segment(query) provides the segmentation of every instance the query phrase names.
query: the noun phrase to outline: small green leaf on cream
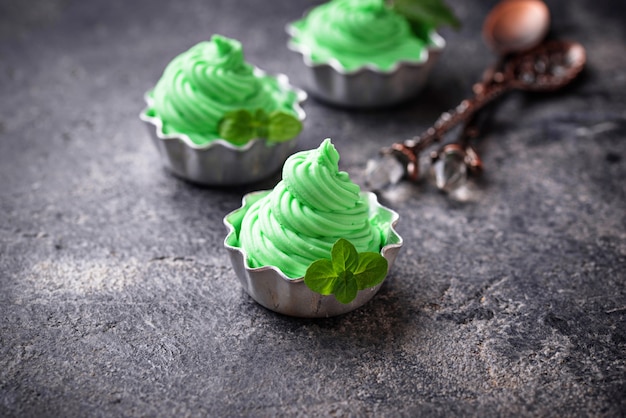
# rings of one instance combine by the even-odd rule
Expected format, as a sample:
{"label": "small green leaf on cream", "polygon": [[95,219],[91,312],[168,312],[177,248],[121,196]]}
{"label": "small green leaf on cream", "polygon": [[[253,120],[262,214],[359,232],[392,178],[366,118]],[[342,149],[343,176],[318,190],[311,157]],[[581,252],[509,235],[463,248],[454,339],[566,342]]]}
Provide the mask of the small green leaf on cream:
{"label": "small green leaf on cream", "polygon": [[237,145],[242,145],[255,138],[264,138],[272,142],[281,142],[289,140],[298,135],[302,129],[302,124],[299,119],[289,113],[282,111],[274,111],[269,114],[264,109],[258,109],[252,112],[244,109],[240,109],[226,113],[218,125],[218,132],[220,137]]}
{"label": "small green leaf on cream", "polygon": [[236,145],[242,145],[256,137],[256,128],[253,115],[249,111],[242,109],[226,113],[219,123],[218,130],[220,137]]}
{"label": "small green leaf on cream", "polygon": [[268,134],[267,139],[276,142],[281,142],[289,140],[297,136],[302,131],[302,124],[299,119],[289,113],[282,111],[274,111],[270,113],[269,118]]}
{"label": "small green leaf on cream", "polygon": [[333,246],[331,250],[331,259],[321,259],[312,263],[307,270],[304,277],[304,283],[313,291],[325,295],[333,294],[338,301],[345,304],[349,303],[356,298],[358,291],[376,286],[383,281],[387,273],[388,262],[382,255],[372,252],[358,253],[355,247],[347,240],[340,238]]}

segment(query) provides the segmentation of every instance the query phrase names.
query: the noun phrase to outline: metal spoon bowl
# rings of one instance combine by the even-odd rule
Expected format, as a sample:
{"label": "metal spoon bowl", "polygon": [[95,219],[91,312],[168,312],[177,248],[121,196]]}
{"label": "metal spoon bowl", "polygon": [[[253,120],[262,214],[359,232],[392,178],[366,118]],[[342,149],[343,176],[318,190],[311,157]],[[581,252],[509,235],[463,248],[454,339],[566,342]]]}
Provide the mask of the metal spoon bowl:
{"label": "metal spoon bowl", "polygon": [[586,59],[585,48],[580,43],[565,41],[550,41],[541,44],[532,50],[513,56],[506,64],[504,70],[504,79],[510,79],[511,87],[531,91],[550,91],[558,89],[564,86],[574,79],[583,69]]}
{"label": "metal spoon bowl", "polygon": [[540,0],[506,0],[496,5],[489,13],[483,25],[482,34],[485,43],[494,51],[500,55],[531,49],[536,46],[546,37],[550,24],[550,11],[544,2]]}

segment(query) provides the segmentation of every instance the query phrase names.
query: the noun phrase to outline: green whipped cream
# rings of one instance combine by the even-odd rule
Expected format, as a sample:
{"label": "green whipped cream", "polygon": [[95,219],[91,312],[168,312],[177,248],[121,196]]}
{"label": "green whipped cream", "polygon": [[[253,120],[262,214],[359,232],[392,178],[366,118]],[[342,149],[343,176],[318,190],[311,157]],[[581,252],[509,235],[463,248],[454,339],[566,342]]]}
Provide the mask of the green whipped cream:
{"label": "green whipped cream", "polygon": [[369,64],[381,70],[390,70],[398,61],[419,62],[424,60],[425,42],[414,35],[406,18],[396,13],[382,0],[334,0],[315,8],[303,19],[292,24],[294,31],[291,42],[309,53],[312,61],[317,64],[336,61],[347,71],[355,70]]}
{"label": "green whipped cream", "polygon": [[218,138],[218,124],[226,112],[242,109],[251,110],[262,109],[266,111],[283,110],[297,116],[293,106],[297,101],[297,94],[293,91],[280,86],[276,78],[260,74],[253,66],[245,62],[241,42],[218,35],[214,35],[209,42],[201,42],[173,59],[154,88],[148,94],[152,103],[146,112],[148,116],[160,118],[163,125],[163,134],[186,134],[194,144],[204,145]]}
{"label": "green whipped cream", "polygon": [[329,139],[325,139],[318,149],[292,154],[283,166],[283,178],[272,191],[252,204],[243,217],[239,234],[239,246],[245,250],[250,267],[276,266],[287,276],[294,279],[304,276],[307,268],[313,261],[324,258],[329,259],[332,246],[340,237],[349,240],[359,252],[369,251],[378,252],[385,243],[387,225],[370,212],[367,195],[361,192],[359,186],[352,182],[348,174],[338,169],[339,154]]}

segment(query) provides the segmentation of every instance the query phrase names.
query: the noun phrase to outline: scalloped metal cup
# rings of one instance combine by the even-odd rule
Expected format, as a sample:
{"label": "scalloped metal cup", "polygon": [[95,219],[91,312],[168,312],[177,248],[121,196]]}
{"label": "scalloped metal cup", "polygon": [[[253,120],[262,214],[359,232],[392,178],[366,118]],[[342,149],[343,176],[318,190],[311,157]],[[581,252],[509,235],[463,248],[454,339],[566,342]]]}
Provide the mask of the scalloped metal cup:
{"label": "scalloped metal cup", "polygon": [[[444,39],[434,31],[429,34],[431,44],[423,50],[419,61],[400,61],[386,72],[373,65],[366,65],[355,70],[348,71],[336,60],[331,60],[326,63],[314,63],[309,49],[289,40],[288,48],[302,55],[303,66],[302,71],[305,75],[305,87],[308,92],[322,100],[338,106],[368,108],[389,106],[403,102],[416,96],[422,89],[433,66],[446,44]],[[291,38],[295,37],[298,31],[293,25],[289,24],[285,29]]]}
{"label": "scalloped metal cup", "polygon": [[[273,311],[290,316],[309,318],[331,317],[350,312],[362,306],[374,297],[384,281],[374,287],[359,291],[356,298],[348,304],[341,303],[332,295],[324,296],[310,290],[305,284],[303,278],[289,279],[277,266],[265,266],[257,268],[252,268],[248,265],[246,252],[239,246],[238,237],[242,221],[250,206],[271,191],[267,190],[246,194],[243,198],[241,207],[225,216],[223,221],[229,232],[224,243],[236,274],[244,290],[259,304]],[[386,243],[381,250],[381,254],[388,260],[388,271],[390,270],[403,243],[402,239],[394,228],[400,216],[394,211],[381,205],[374,194],[370,192],[363,192],[369,200],[371,215],[377,214],[383,222],[389,224]]]}
{"label": "scalloped metal cup", "polygon": [[[138,117],[147,125],[152,141],[158,150],[163,164],[167,169],[177,176],[194,183],[210,186],[234,186],[257,182],[268,177],[279,170],[287,157],[293,153],[297,142],[297,137],[287,141],[276,143],[270,143],[264,139],[254,139],[241,146],[235,145],[223,139],[217,139],[205,145],[198,145],[192,142],[186,134],[164,134],[162,120],[148,113],[152,105],[150,97],[146,94],[145,98],[147,106]],[[281,88],[285,90],[292,90],[296,92],[297,98],[294,108],[300,121],[304,121],[306,115],[300,104],[306,99],[307,95],[303,90],[291,86],[286,75],[279,73],[276,77]],[[262,70],[256,69],[256,75],[265,75]]]}

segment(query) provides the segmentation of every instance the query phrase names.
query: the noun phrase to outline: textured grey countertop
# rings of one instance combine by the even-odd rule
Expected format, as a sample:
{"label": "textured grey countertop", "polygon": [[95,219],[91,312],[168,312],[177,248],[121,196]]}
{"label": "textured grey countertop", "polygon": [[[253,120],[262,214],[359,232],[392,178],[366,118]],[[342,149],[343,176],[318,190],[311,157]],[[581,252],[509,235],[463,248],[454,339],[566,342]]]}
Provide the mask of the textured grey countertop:
{"label": "textured grey countertop", "polygon": [[[378,295],[361,310],[326,320],[303,320],[280,316],[259,306],[239,288],[222,243],[225,233],[221,217],[239,206],[244,192],[271,187],[279,177],[242,189],[199,189],[164,172],[139,116],[144,96],[172,57],[216,32],[242,40],[248,60],[271,72],[286,72],[297,86],[303,77],[295,69],[299,57],[286,49],[283,27],[315,1],[146,1],[0,0],[0,416],[376,416],[459,415],[623,416],[626,412],[626,73],[625,4],[610,0],[550,1],[555,35],[580,41],[588,50],[588,65],[580,81],[555,95],[512,94],[502,101],[485,128],[479,147],[487,170],[466,201],[453,200],[426,184],[404,184],[381,197],[402,216],[398,228],[406,241],[394,269]],[[377,111],[353,111],[328,107],[310,98],[304,105],[308,116],[298,149],[311,149],[330,136],[342,155],[340,166],[362,185],[364,162],[382,146],[418,133],[467,95],[485,65],[494,60],[479,36],[482,18],[495,2],[449,0],[464,24],[460,31],[442,30],[448,45],[421,97],[401,107]]]}

